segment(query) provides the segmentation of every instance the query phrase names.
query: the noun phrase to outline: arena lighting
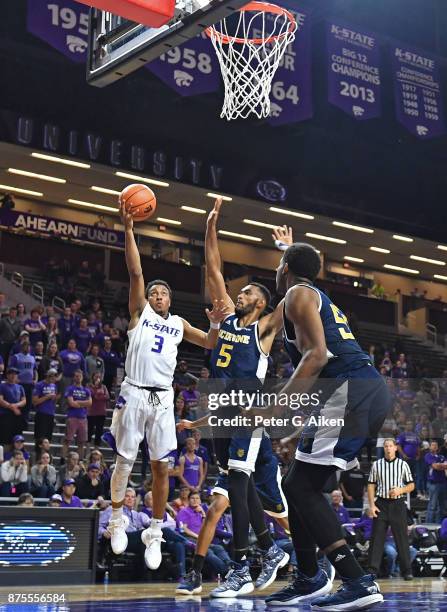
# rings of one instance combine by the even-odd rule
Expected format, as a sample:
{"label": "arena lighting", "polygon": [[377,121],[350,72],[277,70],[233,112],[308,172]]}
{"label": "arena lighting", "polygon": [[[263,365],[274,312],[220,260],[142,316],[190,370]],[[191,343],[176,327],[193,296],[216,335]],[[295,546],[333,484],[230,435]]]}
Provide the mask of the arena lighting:
{"label": "arena lighting", "polygon": [[232,201],[233,199],[232,197],[214,193],[210,192],[209,191],[206,195],[211,198],[215,199],[220,198],[224,201]]}
{"label": "arena lighting", "polygon": [[386,254],[390,254],[391,252],[390,250],[383,248],[371,246],[372,247],[369,247],[372,251],[381,253]]}
{"label": "arena lighting", "polygon": [[414,240],[414,239],[409,237],[398,235],[393,235],[393,238],[397,240],[399,240],[405,242],[413,242]]}
{"label": "arena lighting", "polygon": [[119,191],[114,190],[97,186],[91,186],[90,189],[97,192],[103,193],[109,195],[115,195],[119,196],[121,192]]}
{"label": "arena lighting", "polygon": [[218,230],[218,233],[224,235],[232,237],[240,238],[251,241],[258,242],[262,242],[262,239],[258,237],[247,235],[229,231],[223,230]]}
{"label": "arena lighting", "polygon": [[159,222],[175,225],[180,225],[183,224],[179,221],[167,218],[161,217],[157,217],[157,221],[161,221]]}
{"label": "arena lighting", "polygon": [[447,281],[447,276],[436,274],[434,274],[433,277],[437,279]]}
{"label": "arena lighting", "polygon": [[243,219],[243,222],[247,224],[266,228],[271,229],[275,229],[279,226],[272,224],[270,224],[254,220],[247,219]]}
{"label": "arena lighting", "polygon": [[361,227],[363,226],[351,225],[352,224],[337,221],[333,221],[332,224],[336,226],[345,228],[360,232],[367,233],[374,233],[374,230],[369,228]]}
{"label": "arena lighting", "polygon": [[50,182],[65,184],[67,181],[64,179],[36,173],[14,168],[8,168],[6,172],[13,174],[33,178]]}
{"label": "arena lighting", "polygon": [[436,260],[419,256],[415,255],[410,255],[410,259],[414,260],[434,264],[432,265],[444,266],[446,265],[444,261]]}
{"label": "arena lighting", "polygon": [[31,152],[31,156],[35,158],[42,159],[48,161],[60,163],[66,165],[87,169],[91,169],[91,165],[86,163],[76,161],[59,157],[40,153],[36,152]]}
{"label": "arena lighting", "polygon": [[403,267],[393,265],[389,264],[384,264],[384,268],[390,269],[392,270],[404,272],[412,274],[420,274],[420,271]]}
{"label": "arena lighting", "polygon": [[364,259],[359,258],[350,256],[344,256],[344,260],[346,260],[352,262],[360,263],[364,263]]}
{"label": "arena lighting", "polygon": [[268,208],[270,211],[275,212],[282,214],[293,216],[305,219],[312,220],[314,219],[314,216],[308,214],[302,213],[296,211],[292,211],[272,206]]}
{"label": "arena lighting", "polygon": [[81,206],[86,207],[93,208],[101,210],[110,211],[114,213],[118,213],[118,210],[115,206],[115,208],[99,204],[82,201],[75,199],[71,199],[71,198],[67,200],[67,202]]}
{"label": "arena lighting", "polygon": [[14,192],[26,195],[31,195],[37,197],[43,197],[43,193],[25,189],[11,186],[7,185],[1,185],[0,183],[0,189],[9,192]]}
{"label": "arena lighting", "polygon": [[115,175],[119,177],[147,183],[162,187],[168,187],[171,185],[166,182],[157,180],[128,173],[119,171],[115,171]]}
{"label": "arena lighting", "polygon": [[183,210],[194,213],[201,214],[206,214],[207,211],[204,209],[197,208],[184,205],[182,205],[181,208]]}
{"label": "arena lighting", "polygon": [[447,251],[447,246],[441,245],[437,245],[437,248],[441,250]]}
{"label": "arena lighting", "polygon": [[336,238],[308,232],[304,235],[307,237],[330,242],[340,244],[346,244],[347,242],[348,241]]}

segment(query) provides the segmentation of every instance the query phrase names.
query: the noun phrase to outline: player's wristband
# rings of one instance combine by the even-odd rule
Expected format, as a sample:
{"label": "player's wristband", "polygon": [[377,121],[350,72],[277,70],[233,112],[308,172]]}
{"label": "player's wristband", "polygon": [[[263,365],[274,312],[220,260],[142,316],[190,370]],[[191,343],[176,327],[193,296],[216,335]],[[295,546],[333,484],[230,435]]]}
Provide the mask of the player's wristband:
{"label": "player's wristband", "polygon": [[218,330],[220,329],[220,325],[221,324],[217,323],[210,322],[210,329],[214,329]]}
{"label": "player's wristband", "polygon": [[278,249],[282,251],[286,251],[287,250],[289,245],[288,245],[280,240],[275,240],[275,245]]}

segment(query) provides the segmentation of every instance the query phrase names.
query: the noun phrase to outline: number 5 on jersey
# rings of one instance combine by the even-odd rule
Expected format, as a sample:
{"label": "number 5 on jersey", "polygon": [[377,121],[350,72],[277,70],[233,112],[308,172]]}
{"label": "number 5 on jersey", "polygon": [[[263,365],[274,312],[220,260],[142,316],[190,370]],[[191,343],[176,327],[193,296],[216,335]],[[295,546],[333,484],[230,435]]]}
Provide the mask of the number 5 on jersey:
{"label": "number 5 on jersey", "polygon": [[338,329],[343,339],[346,340],[350,339],[354,340],[355,338],[350,329],[349,326],[347,317],[331,302],[330,306],[333,312],[335,321],[336,323],[342,325]]}
{"label": "number 5 on jersey", "polygon": [[222,344],[219,353],[219,358],[216,363],[217,366],[223,368],[227,367],[230,363],[232,355],[231,352],[233,349],[233,345],[227,344]]}

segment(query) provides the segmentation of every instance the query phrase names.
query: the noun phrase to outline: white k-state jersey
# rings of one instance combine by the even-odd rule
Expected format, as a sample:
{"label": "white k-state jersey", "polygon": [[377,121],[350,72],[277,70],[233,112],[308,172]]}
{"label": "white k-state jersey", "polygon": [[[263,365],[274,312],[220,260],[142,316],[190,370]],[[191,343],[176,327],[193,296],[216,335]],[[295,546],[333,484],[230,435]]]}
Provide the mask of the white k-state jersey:
{"label": "white k-state jersey", "polygon": [[177,362],[178,346],[182,340],[184,329],[182,320],[179,316],[170,314],[166,319],[157,314],[147,302],[136,326],[128,331],[129,345],[125,365],[127,381],[139,386],[147,386],[168,389],[172,387],[174,372]]}

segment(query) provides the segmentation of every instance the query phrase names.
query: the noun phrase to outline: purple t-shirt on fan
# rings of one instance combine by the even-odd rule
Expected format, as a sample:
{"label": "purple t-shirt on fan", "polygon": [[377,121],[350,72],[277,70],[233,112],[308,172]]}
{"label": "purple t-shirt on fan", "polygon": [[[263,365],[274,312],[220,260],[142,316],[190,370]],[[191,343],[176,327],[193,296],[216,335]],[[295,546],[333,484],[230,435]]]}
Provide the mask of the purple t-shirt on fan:
{"label": "purple t-shirt on fan", "polygon": [[200,479],[200,459],[196,454],[194,460],[195,461],[190,461],[187,455],[185,453],[184,458],[185,456],[184,471],[183,476],[190,486],[197,487]]}
{"label": "purple t-shirt on fan", "polygon": [[409,459],[416,459],[418,449],[420,445],[420,440],[415,432],[402,432],[398,437],[396,441],[401,447],[403,451]]}
{"label": "purple t-shirt on fan", "polygon": [[[14,404],[20,402],[25,396],[25,392],[23,388],[20,384],[15,384],[6,382],[0,383],[0,394],[7,403]],[[0,407],[0,414],[11,414],[11,411],[7,408]]]}
{"label": "purple t-shirt on fan", "polygon": [[44,341],[44,335],[40,325],[39,321],[31,319],[27,319],[24,323],[24,327],[28,326],[36,331],[30,332],[30,342],[33,346],[39,341]]}
{"label": "purple t-shirt on fan", "polygon": [[443,471],[433,469],[431,466],[434,463],[443,463],[447,461],[446,457],[442,455],[438,454],[433,454],[429,452],[425,456],[425,463],[429,466],[428,475],[428,481],[434,483],[447,484],[446,471],[442,470]]}
{"label": "purple t-shirt on fan", "polygon": [[[36,384],[33,390],[33,396],[40,398],[52,394],[57,394],[57,386],[53,383],[49,383],[42,381]],[[37,412],[49,415],[54,416],[56,409],[56,403],[54,399],[49,399],[34,407]]]}
{"label": "purple t-shirt on fan", "polygon": [[62,501],[61,506],[62,507],[83,508],[84,507],[80,499],[80,498],[75,495],[73,495],[70,502],[71,503],[67,503],[63,497]]}
{"label": "purple t-shirt on fan", "polygon": [[[75,401],[83,401],[87,400],[91,397],[91,393],[89,389],[85,387],[81,386],[72,385],[67,388],[65,394],[65,398],[71,397]],[[76,408],[68,407],[67,413],[67,417],[82,418],[83,419],[87,417],[87,407]]]}
{"label": "purple t-shirt on fan", "polygon": [[73,377],[74,373],[77,369],[81,369],[85,373],[85,361],[82,353],[77,350],[73,351],[67,349],[60,352],[60,357],[63,363],[63,376],[71,378]]}
{"label": "purple t-shirt on fan", "polygon": [[74,330],[72,335],[75,340],[78,349],[82,354],[86,353],[91,340],[90,333],[88,329],[81,329],[79,328]]}

